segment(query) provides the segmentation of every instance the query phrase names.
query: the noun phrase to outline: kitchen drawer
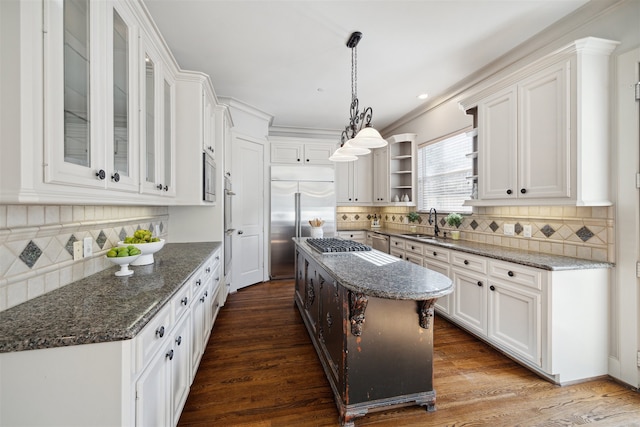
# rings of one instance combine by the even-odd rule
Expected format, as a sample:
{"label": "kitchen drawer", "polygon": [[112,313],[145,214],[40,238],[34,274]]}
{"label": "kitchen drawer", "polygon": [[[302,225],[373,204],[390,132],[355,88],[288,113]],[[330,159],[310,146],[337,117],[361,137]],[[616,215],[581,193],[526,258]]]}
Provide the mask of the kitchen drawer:
{"label": "kitchen drawer", "polygon": [[405,243],[405,251],[407,252],[407,256],[410,253],[422,256],[424,252],[424,245],[410,240],[406,240]]}
{"label": "kitchen drawer", "polygon": [[417,255],[410,252],[405,252],[405,260],[412,263],[420,266],[424,266],[424,259],[422,255]]}
{"label": "kitchen drawer", "polygon": [[136,351],[137,355],[136,364],[136,372],[141,372],[157,351],[160,346],[170,342],[172,323],[172,311],[171,304],[166,304],[151,320],[141,331],[136,338]]}
{"label": "kitchen drawer", "polygon": [[520,265],[502,261],[489,261],[489,272],[490,278],[500,279],[507,282],[514,283],[540,290],[542,289],[543,275],[543,271]]}
{"label": "kitchen drawer", "polygon": [[451,262],[450,261],[450,251],[443,249],[439,247],[428,245],[424,245],[424,256],[427,258],[447,263]]}
{"label": "kitchen drawer", "polygon": [[189,306],[191,302],[191,286],[185,285],[172,297],[171,304],[173,312],[173,317],[174,321],[178,321],[184,313],[189,311]]}
{"label": "kitchen drawer", "polygon": [[403,249],[391,247],[390,250],[390,255],[404,260],[405,251]]}
{"label": "kitchen drawer", "polygon": [[197,270],[190,279],[191,283],[192,291],[194,296],[202,290],[206,283],[206,279],[207,275],[205,275],[205,270],[204,266]]}
{"label": "kitchen drawer", "polygon": [[395,237],[391,237],[390,240],[390,248],[392,249],[396,249],[405,250],[405,247],[406,239],[399,238]]}
{"label": "kitchen drawer", "polygon": [[468,254],[463,252],[453,251],[451,259],[451,263],[453,266],[460,267],[466,270],[485,274],[487,271],[487,261],[485,258],[473,255]]}
{"label": "kitchen drawer", "polygon": [[342,231],[338,232],[338,236],[343,239],[352,240],[361,243],[365,243],[366,239],[366,232],[362,230],[357,230],[355,231]]}

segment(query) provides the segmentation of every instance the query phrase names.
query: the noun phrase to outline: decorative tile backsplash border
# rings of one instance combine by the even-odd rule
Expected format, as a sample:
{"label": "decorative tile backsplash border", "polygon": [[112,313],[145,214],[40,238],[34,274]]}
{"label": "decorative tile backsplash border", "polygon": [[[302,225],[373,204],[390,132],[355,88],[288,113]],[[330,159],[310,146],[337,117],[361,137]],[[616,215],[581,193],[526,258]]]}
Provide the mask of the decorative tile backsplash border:
{"label": "decorative tile backsplash border", "polygon": [[[614,207],[532,206],[534,207],[476,207],[473,214],[465,215],[460,227],[461,239],[536,252],[562,255],[593,260],[615,262],[614,239]],[[379,217],[381,226],[406,232],[410,230],[406,215],[416,209],[409,207],[338,207],[337,228],[341,230],[370,228],[371,222],[369,218],[375,215]],[[427,222],[428,214],[421,213],[416,232],[432,235],[434,227]],[[452,229],[445,222],[445,214],[438,214],[438,221],[440,230],[447,233]],[[514,236],[504,235],[504,224],[514,225]],[[531,226],[531,237],[524,237],[524,226]]]}
{"label": "decorative tile backsplash border", "polygon": [[[16,305],[105,269],[114,266],[104,258],[104,254],[119,241],[139,228],[158,230],[161,236],[167,236],[169,217],[167,207],[23,205],[0,205],[0,311]],[[93,245],[93,256],[76,261],[73,260],[73,242],[82,240],[86,237],[91,237]]]}

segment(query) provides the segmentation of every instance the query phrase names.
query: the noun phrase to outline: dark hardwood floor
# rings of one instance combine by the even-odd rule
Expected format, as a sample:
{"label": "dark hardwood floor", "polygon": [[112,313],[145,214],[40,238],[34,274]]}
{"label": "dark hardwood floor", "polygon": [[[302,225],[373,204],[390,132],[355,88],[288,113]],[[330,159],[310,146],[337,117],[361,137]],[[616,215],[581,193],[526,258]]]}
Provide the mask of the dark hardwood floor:
{"label": "dark hardwood floor", "polygon": [[[230,295],[217,320],[179,423],[180,426],[338,426],[338,414],[330,388],[293,300],[293,281],[273,281],[252,286]],[[609,379],[603,379],[562,387],[556,386],[542,379],[438,316],[435,321],[434,340],[435,387],[437,395],[437,411],[430,413],[419,407],[408,407],[373,413],[356,420],[356,426],[567,426],[589,425],[595,427],[640,427],[640,394]]]}

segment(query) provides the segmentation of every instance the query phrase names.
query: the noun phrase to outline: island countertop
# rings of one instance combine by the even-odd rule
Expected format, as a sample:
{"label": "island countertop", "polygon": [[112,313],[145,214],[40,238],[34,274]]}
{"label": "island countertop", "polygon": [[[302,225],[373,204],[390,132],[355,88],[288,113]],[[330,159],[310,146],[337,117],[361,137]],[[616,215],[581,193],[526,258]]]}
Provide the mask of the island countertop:
{"label": "island countertop", "polygon": [[128,277],[117,277],[113,274],[120,268],[116,265],[16,306],[0,312],[0,353],[131,339],[152,319],[212,253],[222,245],[218,242],[198,243],[170,243],[154,255],[155,262],[149,265],[132,267],[134,274]]}
{"label": "island countertop", "polygon": [[307,238],[293,238],[298,248],[308,254],[323,267],[342,285],[349,290],[380,298],[403,300],[427,300],[444,296],[454,291],[452,281],[446,276],[423,267],[401,260],[390,255],[376,250],[357,252],[335,253],[323,254],[312,248],[305,242]]}

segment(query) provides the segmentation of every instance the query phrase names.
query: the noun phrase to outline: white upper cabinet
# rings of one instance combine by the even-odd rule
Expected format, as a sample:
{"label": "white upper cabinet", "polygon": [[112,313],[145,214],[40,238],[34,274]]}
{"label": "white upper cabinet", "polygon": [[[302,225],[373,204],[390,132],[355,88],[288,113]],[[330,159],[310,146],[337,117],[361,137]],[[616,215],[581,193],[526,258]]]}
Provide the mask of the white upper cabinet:
{"label": "white upper cabinet", "polygon": [[467,110],[477,107],[478,135],[478,199],[466,202],[472,205],[522,205],[571,204],[579,206],[609,205],[609,143],[608,118],[609,56],[618,42],[589,37],[575,42],[485,87],[461,102],[462,109]]}
{"label": "white upper cabinet", "polygon": [[482,178],[479,182],[479,198],[485,199],[570,198],[569,174],[571,170],[570,156],[569,107],[566,91],[566,76],[568,72],[568,64],[561,63],[537,73],[522,82],[480,102],[478,106],[479,124],[479,173]]}
{"label": "white upper cabinet", "polygon": [[389,196],[390,192],[389,185],[390,181],[389,174],[389,150],[388,146],[387,146],[373,150],[373,199],[376,204],[385,204],[389,203]]}
{"label": "white upper cabinet", "polygon": [[45,104],[45,182],[101,188],[106,188],[108,168],[107,164],[106,141],[104,134],[107,113],[103,102],[107,97],[106,79],[107,73],[105,50],[99,42],[105,39],[100,18],[105,16],[107,3],[92,3],[88,0],[80,0],[75,2],[53,1],[47,3],[44,19],[47,30],[44,34]]}
{"label": "white upper cabinet", "polygon": [[358,156],[358,160],[350,162],[338,162],[336,165],[336,200],[338,205],[360,205],[371,204],[373,201],[373,184],[372,180],[373,164],[372,154],[366,154],[368,155]]}
{"label": "white upper cabinet", "polygon": [[0,172],[3,187],[0,196],[0,203],[91,203],[156,204],[175,194],[174,135],[175,75],[177,68],[170,53],[139,3],[122,0],[52,0],[43,2],[21,2],[15,9],[4,6],[2,10],[24,24],[6,30],[6,35],[16,42],[8,49],[3,49],[3,70],[21,77],[2,83],[2,105],[17,111],[30,111],[28,115],[18,114],[19,120],[3,121],[3,137],[0,145],[4,158]]}
{"label": "white upper cabinet", "polygon": [[174,122],[173,105],[175,97],[175,80],[169,68],[163,63],[159,52],[155,47],[151,39],[147,37],[141,37],[140,55],[140,63],[144,71],[140,76],[140,100],[142,121],[140,142],[141,160],[141,192],[156,195],[175,195],[175,176],[173,156],[174,132]]}
{"label": "white upper cabinet", "polygon": [[285,137],[287,138],[270,137],[271,155],[271,163],[309,165],[333,165],[329,158],[338,146],[335,142],[322,141],[318,140],[314,141],[304,141],[304,139]]}

